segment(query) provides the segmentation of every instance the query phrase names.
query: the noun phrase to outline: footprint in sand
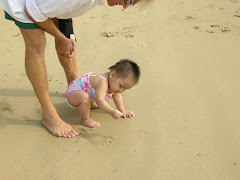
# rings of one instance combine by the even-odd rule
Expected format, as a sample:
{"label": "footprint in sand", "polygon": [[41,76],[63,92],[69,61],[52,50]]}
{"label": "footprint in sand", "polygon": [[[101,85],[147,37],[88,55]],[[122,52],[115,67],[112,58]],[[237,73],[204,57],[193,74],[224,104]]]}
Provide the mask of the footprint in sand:
{"label": "footprint in sand", "polygon": [[1,101],[0,102],[0,114],[7,113],[12,113],[12,106],[8,103]]}
{"label": "footprint in sand", "polygon": [[97,133],[89,133],[85,130],[84,129],[80,129],[79,132],[79,134],[77,138],[78,138],[84,142],[88,144],[97,145],[97,146],[104,145],[109,145],[113,142],[113,138],[109,136],[103,136]]}
{"label": "footprint in sand", "polygon": [[2,127],[6,126],[7,122],[6,120],[9,115],[7,114],[12,113],[12,106],[8,103],[1,101],[0,102],[0,128],[4,128]]}

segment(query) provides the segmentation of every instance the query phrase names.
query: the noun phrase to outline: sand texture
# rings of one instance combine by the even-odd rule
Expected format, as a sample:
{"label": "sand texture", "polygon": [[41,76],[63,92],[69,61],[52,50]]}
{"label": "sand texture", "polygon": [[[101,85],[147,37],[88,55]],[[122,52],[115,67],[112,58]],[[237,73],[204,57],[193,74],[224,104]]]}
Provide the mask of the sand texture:
{"label": "sand texture", "polygon": [[[80,133],[79,137],[68,139],[58,138],[50,134],[41,124],[41,108],[25,72],[24,63],[24,54],[25,48],[22,36],[18,28],[10,21],[5,20],[2,8],[0,12],[0,52],[1,56],[0,69],[0,180],[30,180],[34,179],[47,180],[85,179],[96,180],[229,180],[240,180],[240,174],[240,42],[240,0],[194,0],[190,1],[184,0],[163,1],[157,0],[145,18],[130,16],[123,12],[121,7],[97,7],[81,17],[74,18],[75,32],[78,42],[77,59],[80,75],[90,72],[102,72],[122,58],[129,58],[137,62],[143,71],[139,84],[123,94],[126,109],[134,111],[137,115],[132,119],[115,119],[100,110],[91,110],[91,117],[101,123],[100,128],[90,129],[79,124],[80,118],[77,110],[69,107],[65,101],[65,92],[67,84],[64,72],[57,58],[54,45],[54,38],[47,34],[47,46],[45,52],[45,60],[48,73],[49,89],[53,103],[62,118]],[[114,105],[111,99],[110,104]]]}

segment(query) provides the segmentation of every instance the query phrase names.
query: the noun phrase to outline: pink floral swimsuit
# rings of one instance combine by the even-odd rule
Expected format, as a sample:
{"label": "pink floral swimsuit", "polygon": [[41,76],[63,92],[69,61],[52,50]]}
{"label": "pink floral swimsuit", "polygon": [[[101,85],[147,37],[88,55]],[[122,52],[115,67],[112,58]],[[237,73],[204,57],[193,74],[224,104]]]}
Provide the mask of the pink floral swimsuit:
{"label": "pink floral swimsuit", "polygon": [[[66,97],[71,93],[75,91],[83,91],[88,93],[91,97],[92,101],[96,100],[95,99],[95,89],[93,89],[90,83],[89,78],[91,76],[100,77],[106,80],[106,81],[108,80],[104,77],[99,75],[90,75],[93,73],[88,73],[76,79],[70,83],[66,91]],[[107,101],[112,97],[113,93],[106,93],[105,100]]]}

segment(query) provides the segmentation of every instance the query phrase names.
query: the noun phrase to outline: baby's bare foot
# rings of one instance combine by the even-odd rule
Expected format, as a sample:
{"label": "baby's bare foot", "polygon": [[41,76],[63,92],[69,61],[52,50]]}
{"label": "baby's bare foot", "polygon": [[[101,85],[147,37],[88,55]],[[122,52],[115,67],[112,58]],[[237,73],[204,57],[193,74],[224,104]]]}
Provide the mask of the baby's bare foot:
{"label": "baby's bare foot", "polygon": [[94,101],[92,102],[91,103],[91,108],[94,109],[99,109],[99,108],[95,101]]}
{"label": "baby's bare foot", "polygon": [[56,136],[61,137],[69,138],[77,136],[78,134],[70,125],[66,123],[59,117],[57,113],[54,113],[54,115],[46,115],[42,117],[42,122],[43,126],[45,126],[52,134]]}
{"label": "baby's bare foot", "polygon": [[85,126],[92,128],[95,128],[101,125],[99,122],[93,120],[93,119],[90,119],[86,120],[82,120],[80,123]]}

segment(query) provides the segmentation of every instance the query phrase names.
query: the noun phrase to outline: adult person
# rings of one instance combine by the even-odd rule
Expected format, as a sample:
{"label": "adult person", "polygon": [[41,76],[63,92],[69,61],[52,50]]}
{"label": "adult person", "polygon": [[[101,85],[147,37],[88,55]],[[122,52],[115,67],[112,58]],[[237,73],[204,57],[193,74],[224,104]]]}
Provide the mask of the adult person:
{"label": "adult person", "polygon": [[[83,15],[84,14],[97,5],[104,5],[104,0],[25,0],[0,0],[0,6],[5,10],[5,19],[13,20],[20,30],[24,40],[26,49],[25,52],[25,66],[27,75],[34,89],[36,95],[41,105],[43,114],[42,115],[42,123],[53,135],[67,138],[74,137],[79,134],[68,124],[61,119],[51,101],[48,89],[47,73],[46,71],[44,59],[44,51],[46,44],[45,31],[55,37],[55,45],[59,60],[64,69],[68,84],[78,77],[78,72],[76,60],[76,43],[74,38],[70,39],[59,30],[59,23],[58,19],[67,19]],[[121,5],[123,8],[127,8],[128,6],[136,4],[140,11],[147,10],[154,0],[106,0],[109,6]]]}

